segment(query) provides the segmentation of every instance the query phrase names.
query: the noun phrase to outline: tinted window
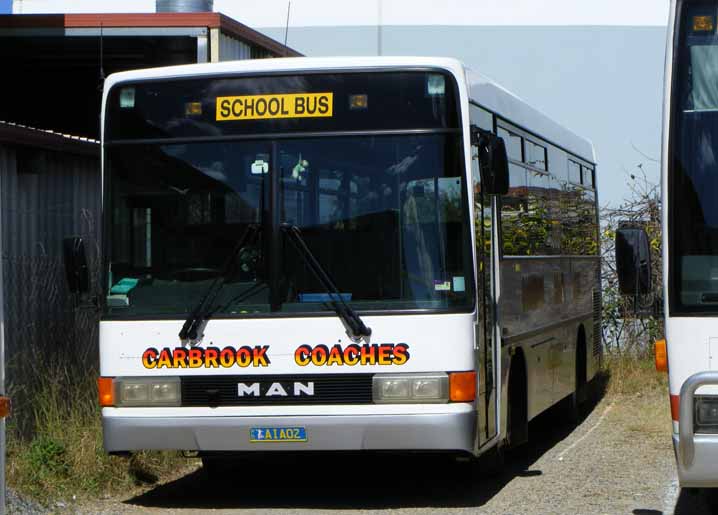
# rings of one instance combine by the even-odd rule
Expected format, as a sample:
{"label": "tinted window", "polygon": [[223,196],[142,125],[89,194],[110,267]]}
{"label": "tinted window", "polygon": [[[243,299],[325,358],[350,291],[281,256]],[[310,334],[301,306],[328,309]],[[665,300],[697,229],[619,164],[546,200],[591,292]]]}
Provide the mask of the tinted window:
{"label": "tinted window", "polygon": [[523,161],[522,146],[522,138],[519,136],[514,134],[503,128],[499,127],[497,133],[499,137],[503,138],[506,146],[508,157],[513,160],[519,161]]}
{"label": "tinted window", "polygon": [[678,45],[675,55],[674,90],[669,155],[669,207],[670,307],[672,312],[718,312],[718,184],[718,160],[716,152],[718,145],[718,38],[716,34],[717,11],[715,4],[683,2],[677,29]]}
{"label": "tinted window", "polygon": [[581,184],[581,165],[574,161],[568,160],[568,180],[575,184]]}
{"label": "tinted window", "polygon": [[110,92],[107,108],[106,140],[190,137],[214,137],[303,131],[376,130],[399,130],[417,128],[459,128],[455,96],[455,82],[449,75],[436,72],[395,72],[390,73],[330,74],[228,78],[206,78],[116,85]]}
{"label": "tinted window", "polygon": [[582,247],[584,243],[583,230],[580,223],[579,212],[579,201],[581,189],[570,184],[566,184],[562,187],[560,195],[562,250],[562,254],[571,255],[579,255],[583,253]]}
{"label": "tinted window", "polygon": [[596,207],[595,200],[595,192],[585,189],[579,190],[578,205],[578,222],[581,229],[579,234],[583,241],[580,244],[577,249],[580,255],[598,255],[598,231]]}
{"label": "tinted window", "polygon": [[536,168],[543,170],[547,170],[546,153],[546,148],[527,140],[525,142],[525,147],[526,163]]}
{"label": "tinted window", "polygon": [[531,249],[529,235],[524,228],[525,218],[528,212],[528,191],[527,172],[524,167],[511,163],[509,167],[510,177],[510,186],[508,194],[502,197],[502,225],[501,229],[503,244],[504,255],[528,255]]}
{"label": "tinted window", "polygon": [[[246,313],[330,311],[323,288],[294,247],[281,239],[279,271],[270,269],[270,239],[275,221],[299,227],[307,245],[352,305],[363,310],[470,309],[473,303],[471,249],[460,137],[450,134],[286,139],[278,140],[126,145],[108,150],[111,219],[109,226],[110,255],[107,263],[108,315],[116,317],[140,316],[185,317],[219,275],[227,277],[213,311],[219,316],[241,316]],[[249,225],[264,229],[241,249],[235,247]],[[273,217],[270,199],[271,180],[279,180],[277,213]],[[274,307],[270,299],[280,300]]]}
{"label": "tinted window", "polygon": [[589,188],[595,189],[595,184],[594,171],[590,168],[582,165],[582,179],[581,183],[585,186]]}
{"label": "tinted window", "polygon": [[554,246],[552,242],[552,222],[550,210],[550,175],[530,170],[526,173],[528,177],[528,211],[522,222],[523,230],[528,234],[529,244],[528,251],[530,255],[548,255],[554,253]]}

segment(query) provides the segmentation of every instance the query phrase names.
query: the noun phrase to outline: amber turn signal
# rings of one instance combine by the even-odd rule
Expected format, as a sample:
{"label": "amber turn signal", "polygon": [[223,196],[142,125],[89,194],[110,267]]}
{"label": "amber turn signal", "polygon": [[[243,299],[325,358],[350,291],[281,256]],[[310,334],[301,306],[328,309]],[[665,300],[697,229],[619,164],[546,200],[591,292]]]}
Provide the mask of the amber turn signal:
{"label": "amber turn signal", "polygon": [[476,372],[460,372],[449,374],[449,381],[450,401],[455,402],[470,402],[474,401],[476,394]]}
{"label": "amber turn signal", "polygon": [[655,366],[657,371],[662,372],[668,372],[667,345],[665,338],[655,342],[654,352],[655,360]]}
{"label": "amber turn signal", "polygon": [[107,407],[114,406],[114,391],[113,378],[109,377],[99,377],[98,380],[98,385],[99,403],[101,407]]}

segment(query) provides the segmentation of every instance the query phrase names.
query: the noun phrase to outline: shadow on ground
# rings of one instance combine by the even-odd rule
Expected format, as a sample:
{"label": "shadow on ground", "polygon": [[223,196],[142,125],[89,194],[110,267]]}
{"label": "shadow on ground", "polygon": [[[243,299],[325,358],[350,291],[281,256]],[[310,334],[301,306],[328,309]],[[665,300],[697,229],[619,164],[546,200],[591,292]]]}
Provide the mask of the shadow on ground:
{"label": "shadow on ground", "polygon": [[[542,475],[542,471],[531,467],[541,456],[570,434],[576,427],[566,422],[560,405],[533,420],[530,425],[530,444],[509,453],[503,473],[493,478],[481,479],[471,475],[463,464],[438,456],[415,456],[380,454],[262,456],[262,459],[241,460],[220,479],[211,479],[200,469],[172,482],[157,487],[125,502],[132,505],[159,508],[217,509],[224,508],[287,509],[384,509],[408,507],[478,507],[484,505],[516,477],[533,477]],[[593,409],[605,390],[606,378],[600,378],[598,387],[600,391],[590,403],[588,412]]]}
{"label": "shadow on ground", "polygon": [[689,489],[683,488],[680,492],[674,511],[674,515],[709,515],[718,513],[718,489]]}

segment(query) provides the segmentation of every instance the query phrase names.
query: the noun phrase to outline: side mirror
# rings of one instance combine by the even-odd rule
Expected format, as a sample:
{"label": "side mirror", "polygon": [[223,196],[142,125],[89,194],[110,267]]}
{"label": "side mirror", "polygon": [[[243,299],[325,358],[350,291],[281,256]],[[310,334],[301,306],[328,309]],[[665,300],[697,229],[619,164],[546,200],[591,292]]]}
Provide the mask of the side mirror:
{"label": "side mirror", "polygon": [[472,125],[471,130],[472,144],[478,147],[478,152],[481,180],[481,186],[483,191],[489,194],[498,195],[507,195],[509,188],[509,173],[507,152],[503,139],[489,132]]}
{"label": "side mirror", "polygon": [[620,292],[626,295],[648,294],[652,292],[651,269],[651,256],[649,239],[645,229],[634,227],[620,227],[616,233],[615,244],[616,263]]}
{"label": "side mirror", "polygon": [[63,249],[65,270],[69,289],[72,293],[85,293],[89,291],[89,271],[87,261],[87,257],[84,242],[81,237],[72,237],[63,239]]}

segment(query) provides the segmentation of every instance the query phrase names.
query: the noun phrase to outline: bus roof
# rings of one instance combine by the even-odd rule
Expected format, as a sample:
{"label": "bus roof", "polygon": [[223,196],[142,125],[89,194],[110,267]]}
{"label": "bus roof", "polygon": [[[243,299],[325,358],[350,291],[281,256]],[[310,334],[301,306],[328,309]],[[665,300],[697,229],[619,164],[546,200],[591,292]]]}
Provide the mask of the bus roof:
{"label": "bus roof", "polygon": [[466,69],[467,80],[469,87],[471,101],[497,114],[502,118],[548,142],[561,148],[595,165],[596,160],[594,147],[590,141],[577,135],[533,107],[523,100],[494,81],[470,69]]}
{"label": "bus roof", "polygon": [[454,74],[460,81],[463,76],[469,90],[470,100],[494,112],[511,123],[594,164],[595,156],[593,146],[589,141],[576,135],[531,106],[495,82],[469,69],[456,59],[436,57],[396,57],[382,56],[360,57],[351,56],[311,58],[301,57],[247,60],[185,65],[129,71],[112,74],[106,79],[105,96],[115,83],[130,81],[167,78],[176,78],[235,73],[257,73],[363,69],[394,67],[434,67],[444,69]]}

